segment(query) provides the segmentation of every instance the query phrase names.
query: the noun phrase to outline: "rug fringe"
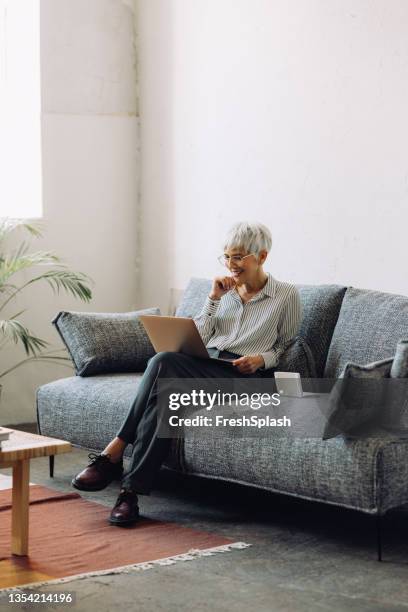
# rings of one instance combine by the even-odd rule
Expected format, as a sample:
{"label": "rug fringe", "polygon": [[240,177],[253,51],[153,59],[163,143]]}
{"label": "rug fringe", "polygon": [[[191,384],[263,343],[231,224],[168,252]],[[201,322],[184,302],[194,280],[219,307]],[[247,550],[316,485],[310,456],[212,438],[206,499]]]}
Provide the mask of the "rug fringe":
{"label": "rug fringe", "polygon": [[147,562],[142,562],[135,564],[127,565],[109,569],[90,572],[74,575],[57,579],[31,583],[10,587],[0,589],[0,595],[7,592],[16,591],[50,585],[67,583],[71,581],[91,577],[124,573],[129,573],[151,569],[158,566],[172,565],[180,561],[190,561],[202,557],[210,556],[219,553],[229,552],[235,549],[244,549],[250,547],[251,544],[239,541],[228,544],[205,549],[191,549],[186,553]]}

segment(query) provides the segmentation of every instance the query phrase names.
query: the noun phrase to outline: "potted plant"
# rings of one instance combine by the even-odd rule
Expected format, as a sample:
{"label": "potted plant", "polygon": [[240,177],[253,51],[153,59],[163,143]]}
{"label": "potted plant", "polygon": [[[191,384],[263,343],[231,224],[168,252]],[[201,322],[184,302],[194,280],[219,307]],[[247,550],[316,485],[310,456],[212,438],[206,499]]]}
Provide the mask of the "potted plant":
{"label": "potted plant", "polygon": [[[44,361],[66,365],[70,364],[70,358],[57,354],[65,349],[47,350],[49,343],[34,334],[21,322],[20,318],[27,309],[21,310],[9,316],[5,316],[5,309],[10,306],[18,295],[28,287],[35,283],[42,282],[48,283],[54,292],[58,293],[62,290],[86,302],[91,300],[92,294],[88,285],[91,280],[87,275],[69,270],[67,266],[53,253],[46,251],[29,252],[31,245],[24,240],[14,249],[7,252],[6,241],[14,232],[23,231],[34,237],[41,237],[40,225],[29,223],[20,219],[0,218],[0,352],[11,342],[22,345],[26,354],[25,358],[5,368],[0,368],[0,394],[2,378],[27,362]],[[22,283],[16,284],[15,277],[20,271],[45,267],[45,271],[35,274],[28,280]]]}

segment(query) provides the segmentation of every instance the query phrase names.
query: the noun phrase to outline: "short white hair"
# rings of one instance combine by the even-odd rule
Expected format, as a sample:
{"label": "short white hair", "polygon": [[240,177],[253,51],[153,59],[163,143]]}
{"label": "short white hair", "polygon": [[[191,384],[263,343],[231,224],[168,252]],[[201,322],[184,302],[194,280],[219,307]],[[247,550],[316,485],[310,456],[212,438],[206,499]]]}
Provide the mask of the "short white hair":
{"label": "short white hair", "polygon": [[247,253],[252,253],[258,255],[263,250],[270,251],[272,246],[272,239],[270,231],[265,225],[256,222],[252,223],[248,222],[238,222],[232,226],[228,232],[224,245],[224,250],[229,250],[241,248]]}

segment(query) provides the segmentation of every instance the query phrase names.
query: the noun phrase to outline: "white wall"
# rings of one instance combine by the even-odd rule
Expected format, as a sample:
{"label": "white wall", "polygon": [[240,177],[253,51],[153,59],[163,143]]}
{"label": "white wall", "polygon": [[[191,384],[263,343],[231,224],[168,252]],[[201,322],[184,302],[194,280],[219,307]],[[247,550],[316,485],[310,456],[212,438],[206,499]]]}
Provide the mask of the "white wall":
{"label": "white wall", "polygon": [[[60,342],[50,322],[55,313],[63,309],[109,312],[133,310],[139,303],[137,285],[139,262],[138,213],[139,133],[137,104],[136,43],[135,17],[131,2],[117,0],[41,0],[42,133],[43,145],[44,239],[33,242],[33,249],[51,249],[66,260],[71,268],[87,273],[94,279],[94,300],[88,305],[62,294],[56,298],[46,285],[38,286],[20,300],[17,306],[30,308],[23,320],[36,333],[58,346]],[[66,368],[41,364],[24,366],[2,380],[5,391],[1,401],[0,424],[35,421],[35,390],[39,385],[71,374]],[[2,358],[2,369],[19,358],[21,354],[11,349]]]}
{"label": "white wall", "polygon": [[167,307],[169,288],[183,288],[191,275],[209,277],[219,272],[216,256],[221,251],[224,232],[236,219],[257,219],[270,226],[275,240],[268,267],[278,279],[307,283],[338,283],[408,294],[404,247],[408,217],[408,120],[407,36],[408,2],[402,0],[174,0],[139,0],[142,170],[141,183],[143,219],[142,282],[144,303]]}

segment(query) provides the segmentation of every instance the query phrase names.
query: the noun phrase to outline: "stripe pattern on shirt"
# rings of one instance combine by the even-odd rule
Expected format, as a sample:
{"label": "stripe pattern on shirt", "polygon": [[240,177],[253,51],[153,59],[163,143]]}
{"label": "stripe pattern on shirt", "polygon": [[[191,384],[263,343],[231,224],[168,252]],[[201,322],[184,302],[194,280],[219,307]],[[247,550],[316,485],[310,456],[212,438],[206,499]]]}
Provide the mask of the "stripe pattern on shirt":
{"label": "stripe pattern on shirt", "polygon": [[226,350],[241,355],[262,355],[265,363],[265,369],[277,366],[280,356],[296,335],[298,331],[301,319],[302,311],[299,293],[295,285],[277,280],[268,272],[268,279],[263,289],[244,304],[236,289],[232,289],[217,300],[212,300],[207,297],[201,312],[194,320],[205,345],[209,348],[215,347],[221,350]]}

